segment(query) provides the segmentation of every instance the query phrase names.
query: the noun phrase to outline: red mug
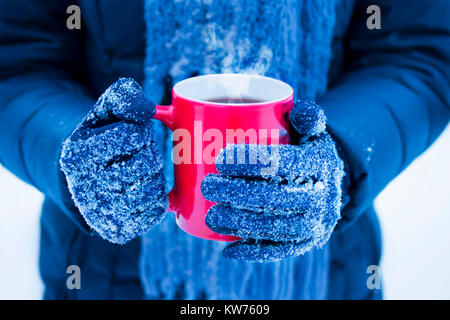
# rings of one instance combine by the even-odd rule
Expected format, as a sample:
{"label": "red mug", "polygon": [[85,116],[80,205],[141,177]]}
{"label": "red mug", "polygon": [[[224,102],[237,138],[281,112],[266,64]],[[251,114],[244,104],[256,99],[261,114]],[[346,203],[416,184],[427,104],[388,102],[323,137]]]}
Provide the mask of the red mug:
{"label": "red mug", "polygon": [[187,233],[200,238],[219,241],[236,241],[237,237],[218,234],[207,227],[205,217],[209,208],[215,204],[205,199],[201,192],[201,184],[204,177],[211,173],[217,173],[215,159],[223,147],[230,143],[285,144],[289,142],[289,126],[288,115],[293,106],[293,89],[284,82],[264,76],[245,74],[213,74],[190,78],[177,83],[172,90],[172,106],[157,106],[154,118],[160,120],[172,131],[173,149],[172,158],[174,166],[174,186],[169,195],[169,211],[175,212],[177,225]]}

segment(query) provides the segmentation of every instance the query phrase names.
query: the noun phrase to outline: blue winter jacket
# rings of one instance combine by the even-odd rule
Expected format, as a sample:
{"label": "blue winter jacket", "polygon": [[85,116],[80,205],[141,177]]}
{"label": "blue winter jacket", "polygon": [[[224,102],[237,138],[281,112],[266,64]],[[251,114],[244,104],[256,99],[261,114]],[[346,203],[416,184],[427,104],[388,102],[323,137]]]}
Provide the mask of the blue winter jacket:
{"label": "blue winter jacket", "polygon": [[[120,76],[133,77],[140,82],[144,81],[145,31],[143,0],[118,1],[94,0],[67,1],[63,0],[0,0],[0,163],[20,178],[36,187],[46,195],[41,221],[41,245],[40,268],[45,287],[45,298],[137,298],[144,298],[139,261],[142,245],[139,238],[124,246],[113,245],[99,238],[86,224],[73,204],[58,163],[62,143],[91,108],[103,90]],[[381,249],[379,229],[371,204],[378,193],[416,157],[434,141],[449,121],[449,84],[450,48],[449,5],[447,0],[429,1],[425,0],[371,1],[338,0],[336,4],[330,69],[328,73],[328,90],[317,99],[326,112],[329,130],[340,146],[351,173],[350,202],[343,211],[343,222],[323,251],[316,250],[303,257],[300,265],[314,264],[316,275],[306,274],[301,268],[294,272],[298,291],[308,288],[300,297],[309,298],[373,298],[379,296],[379,290],[369,290],[366,284],[368,266],[379,264]],[[80,5],[83,22],[81,30],[68,30],[66,26],[66,8],[76,2]],[[80,266],[82,273],[82,290],[70,290],[66,287],[67,267],[74,264]],[[381,30],[369,30],[366,25],[368,5],[377,4],[382,10]],[[171,79],[167,76],[159,80],[166,93],[158,103],[167,102]],[[181,288],[178,298],[185,297]],[[315,283],[306,283],[311,279],[316,279]]]}

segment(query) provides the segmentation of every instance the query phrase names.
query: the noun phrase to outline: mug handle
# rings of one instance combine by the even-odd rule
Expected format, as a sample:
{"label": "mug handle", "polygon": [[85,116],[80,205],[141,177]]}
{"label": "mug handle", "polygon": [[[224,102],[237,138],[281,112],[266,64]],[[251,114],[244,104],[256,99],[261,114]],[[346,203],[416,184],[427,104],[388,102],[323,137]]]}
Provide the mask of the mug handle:
{"label": "mug handle", "polygon": [[171,130],[174,130],[174,107],[173,105],[165,106],[160,105],[156,105],[156,111],[154,117],[153,115],[153,119],[159,120]]}
{"label": "mug handle", "polygon": [[[153,119],[159,120],[171,130],[174,130],[174,106],[172,105],[164,106],[160,105],[156,105],[156,111],[154,117],[153,115]],[[167,211],[172,212],[173,212],[178,216],[176,205],[176,199],[173,187],[172,190],[168,192],[169,203],[169,207]]]}

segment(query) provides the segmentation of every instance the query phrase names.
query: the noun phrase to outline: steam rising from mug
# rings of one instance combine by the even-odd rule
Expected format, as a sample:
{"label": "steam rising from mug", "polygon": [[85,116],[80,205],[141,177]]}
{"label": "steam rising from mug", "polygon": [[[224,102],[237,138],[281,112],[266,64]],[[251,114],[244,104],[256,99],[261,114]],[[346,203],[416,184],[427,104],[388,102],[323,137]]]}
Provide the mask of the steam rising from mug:
{"label": "steam rising from mug", "polygon": [[[205,41],[207,50],[206,59],[209,57],[214,59],[209,59],[211,63],[206,63],[206,68],[205,73],[240,73],[264,75],[271,65],[273,54],[271,49],[264,45],[258,47],[253,45],[249,39],[238,39],[236,42],[236,26],[231,26],[229,30],[225,30],[221,27],[214,23],[211,23],[206,25],[202,33],[204,43]],[[218,70],[216,62],[212,62],[218,56],[223,56]]]}
{"label": "steam rising from mug", "polygon": [[[206,25],[202,33],[203,39],[206,44],[206,68],[205,73],[238,73],[264,75],[271,65],[273,54],[271,49],[264,45],[258,47],[253,45],[249,39],[240,39],[236,41],[236,27],[231,25],[230,29],[226,30],[214,23],[211,23]],[[249,83],[244,81],[228,82],[223,81],[223,85],[229,97],[242,98],[248,90]],[[219,66],[217,64],[217,56],[223,56]]]}

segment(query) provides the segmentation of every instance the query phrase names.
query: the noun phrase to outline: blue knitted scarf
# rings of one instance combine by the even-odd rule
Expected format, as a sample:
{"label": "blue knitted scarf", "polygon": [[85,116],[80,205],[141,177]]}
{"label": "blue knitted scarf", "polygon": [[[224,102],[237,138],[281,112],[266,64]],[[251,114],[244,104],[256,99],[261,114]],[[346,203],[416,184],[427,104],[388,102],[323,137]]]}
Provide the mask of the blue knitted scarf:
{"label": "blue knitted scarf", "polygon": [[[335,0],[199,0],[179,1],[145,0],[145,17],[147,29],[147,39],[144,87],[148,96],[156,103],[160,102],[164,93],[164,78],[169,75],[177,82],[195,74],[222,73],[234,72],[262,74],[285,81],[295,89],[297,97],[312,98],[326,90],[332,34],[335,18]],[[267,299],[278,299],[325,298],[328,261],[328,248],[316,249],[301,257],[288,259],[280,262],[263,264],[228,260],[219,255],[226,243],[204,240],[190,236],[179,229],[174,222],[173,215],[169,214],[162,223],[144,236],[141,264],[143,282],[148,298]],[[165,170],[169,187],[171,183],[170,136],[161,124],[154,129],[166,158]]]}

